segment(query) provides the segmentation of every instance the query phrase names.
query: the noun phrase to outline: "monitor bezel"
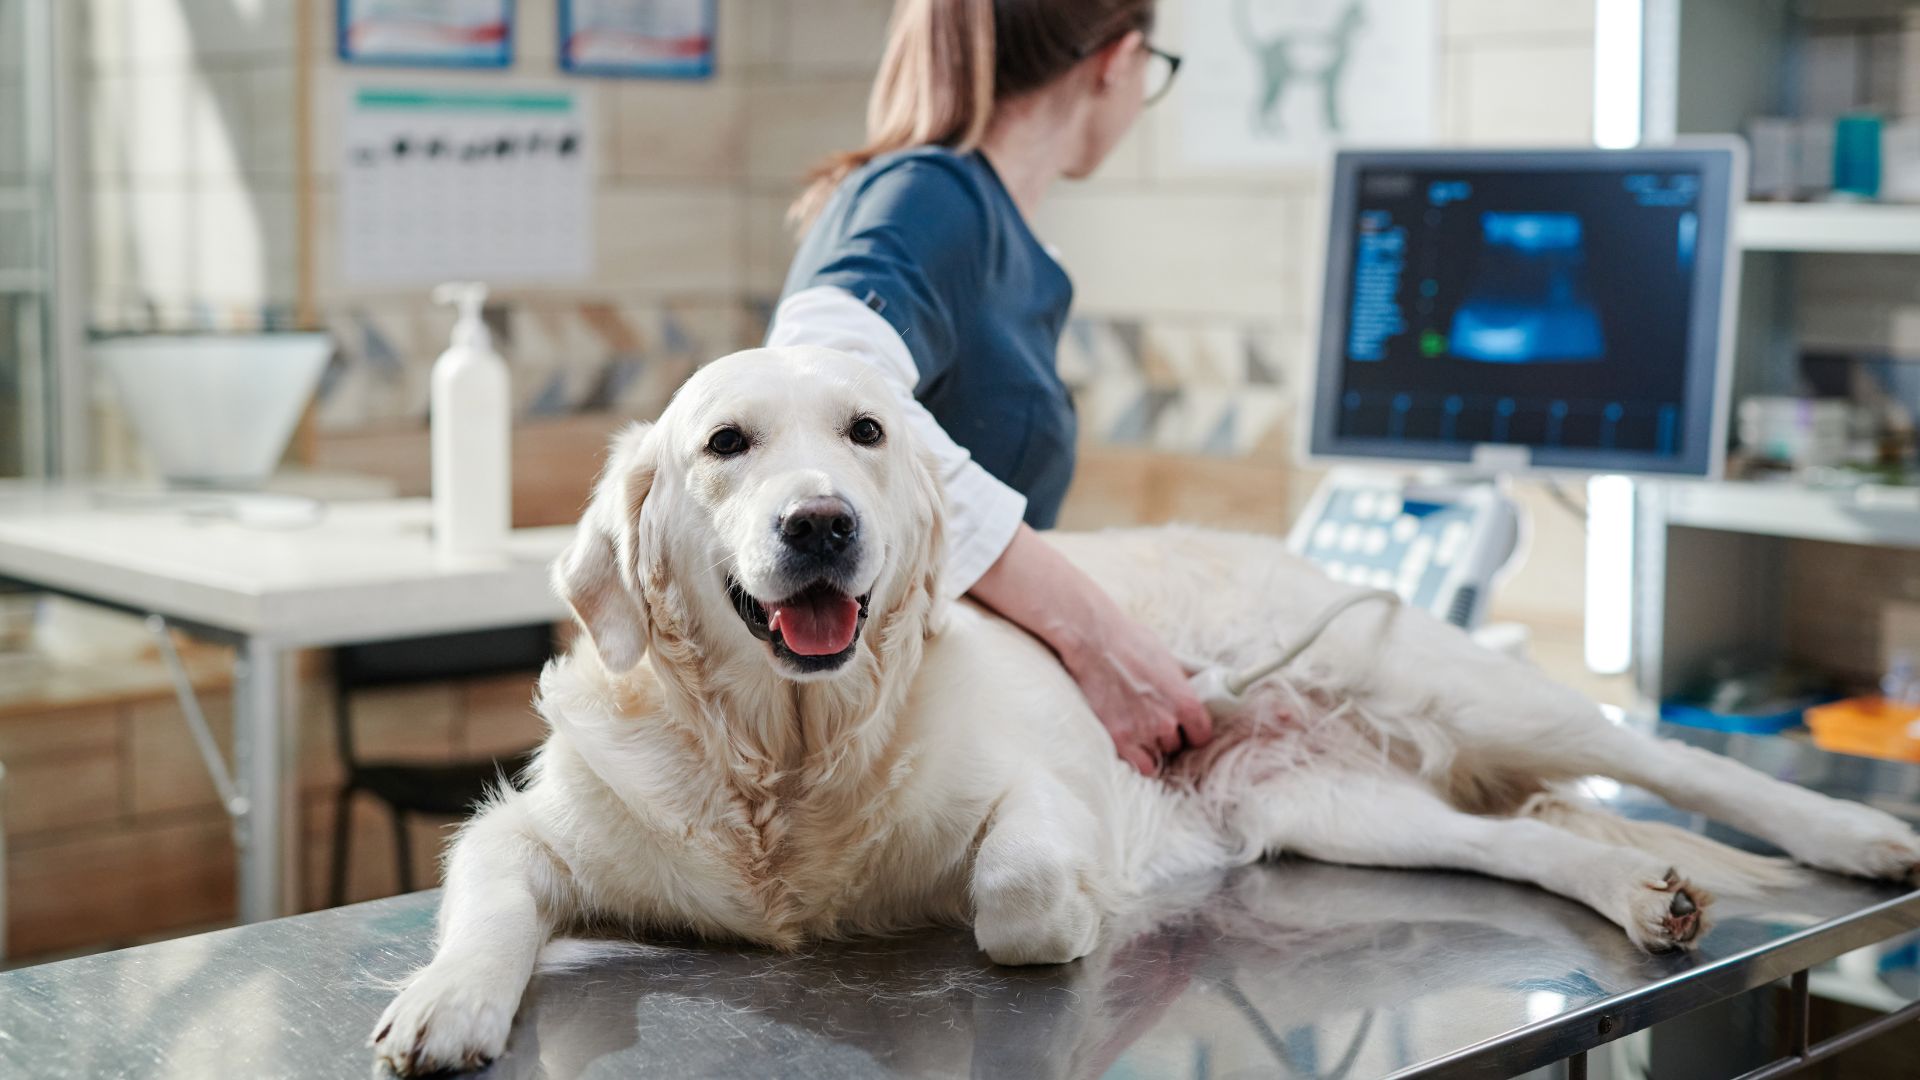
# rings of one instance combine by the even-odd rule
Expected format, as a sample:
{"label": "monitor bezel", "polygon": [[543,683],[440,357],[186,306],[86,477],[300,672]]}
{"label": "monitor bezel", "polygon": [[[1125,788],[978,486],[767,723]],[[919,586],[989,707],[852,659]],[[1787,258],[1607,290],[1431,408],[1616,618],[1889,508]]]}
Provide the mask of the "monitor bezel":
{"label": "monitor bezel", "polygon": [[[1333,157],[1325,219],[1325,258],[1312,391],[1308,394],[1303,459],[1314,464],[1346,463],[1419,467],[1458,466],[1464,470],[1501,473],[1626,474],[1717,479],[1724,474],[1740,268],[1736,215],[1745,198],[1745,143],[1735,136],[1689,139],[1664,146],[1627,149],[1569,148],[1517,148],[1341,150]],[[1351,291],[1358,178],[1363,170],[1380,168],[1539,171],[1647,169],[1697,169],[1702,177],[1700,259],[1693,278],[1696,294],[1690,323],[1685,438],[1681,452],[1674,455],[1592,448],[1539,447],[1507,443],[1442,443],[1338,436],[1336,426]]]}

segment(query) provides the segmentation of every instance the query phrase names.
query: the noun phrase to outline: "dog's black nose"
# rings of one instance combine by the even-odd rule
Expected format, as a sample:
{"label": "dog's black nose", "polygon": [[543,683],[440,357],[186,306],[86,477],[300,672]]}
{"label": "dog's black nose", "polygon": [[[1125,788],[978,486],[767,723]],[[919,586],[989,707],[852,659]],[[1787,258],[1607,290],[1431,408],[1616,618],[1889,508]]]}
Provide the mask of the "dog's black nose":
{"label": "dog's black nose", "polygon": [[858,521],[852,506],[839,497],[825,496],[807,499],[788,509],[779,522],[781,537],[787,545],[801,552],[818,557],[832,557],[845,551],[858,536]]}

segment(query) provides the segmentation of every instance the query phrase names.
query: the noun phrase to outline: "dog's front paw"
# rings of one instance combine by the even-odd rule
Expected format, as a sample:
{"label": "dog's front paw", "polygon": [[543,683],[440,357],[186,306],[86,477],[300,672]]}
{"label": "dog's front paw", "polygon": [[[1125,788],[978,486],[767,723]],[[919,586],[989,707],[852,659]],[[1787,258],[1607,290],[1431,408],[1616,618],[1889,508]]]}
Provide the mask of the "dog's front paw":
{"label": "dog's front paw", "polygon": [[522,986],[506,987],[500,978],[485,971],[429,965],[388,1006],[376,1026],[370,1041],[377,1058],[401,1076],[415,1076],[444,1071],[476,1069],[498,1058],[504,1051]]}
{"label": "dog's front paw", "polygon": [[1065,964],[1090,953],[1097,943],[1101,920],[1100,910],[1072,874],[1059,867],[1042,874],[1035,866],[1001,876],[983,873],[976,882],[975,930],[977,943],[993,962],[1005,965]]}

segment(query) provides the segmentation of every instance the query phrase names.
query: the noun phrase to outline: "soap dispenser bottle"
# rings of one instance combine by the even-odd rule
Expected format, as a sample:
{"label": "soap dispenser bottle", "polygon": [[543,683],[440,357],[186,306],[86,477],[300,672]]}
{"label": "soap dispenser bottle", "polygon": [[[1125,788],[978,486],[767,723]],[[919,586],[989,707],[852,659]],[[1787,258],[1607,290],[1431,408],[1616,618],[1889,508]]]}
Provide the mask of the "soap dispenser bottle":
{"label": "soap dispenser bottle", "polygon": [[511,414],[509,376],[505,361],[494,351],[482,313],[488,290],[483,283],[458,282],[444,284],[433,290],[434,301],[455,306],[457,315],[448,349],[438,358],[431,372],[430,425],[433,535],[436,551],[445,557],[503,554],[511,522]]}

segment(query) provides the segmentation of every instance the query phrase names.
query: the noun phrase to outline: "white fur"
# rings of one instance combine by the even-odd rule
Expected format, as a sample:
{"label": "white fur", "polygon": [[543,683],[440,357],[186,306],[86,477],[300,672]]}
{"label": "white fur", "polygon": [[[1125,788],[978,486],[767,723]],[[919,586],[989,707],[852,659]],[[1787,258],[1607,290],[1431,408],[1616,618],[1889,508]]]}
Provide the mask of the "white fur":
{"label": "white fur", "polygon": [[[1672,829],[1618,821],[1566,795],[1577,778],[1604,773],[1768,839],[1805,863],[1841,872],[1901,878],[1920,860],[1920,840],[1893,817],[1773,780],[1724,758],[1608,724],[1589,702],[1419,611],[1360,608],[1340,619],[1290,667],[1255,687],[1209,748],[1179,757],[1167,780],[1146,780],[1121,763],[1074,682],[1040,643],[977,606],[939,604],[940,496],[887,391],[863,366],[822,349],[738,353],[698,372],[655,425],[622,434],[556,580],[590,637],[543,673],[538,707],[552,729],[523,792],[504,792],[464,828],[449,857],[438,953],[390,1005],[373,1038],[379,1056],[405,1074],[473,1064],[502,1055],[519,997],[550,938],[571,929],[693,933],[793,950],[806,942],[939,924],[968,924],[996,963],[1064,963],[1089,953],[1109,923],[1159,887],[1283,851],[1363,865],[1455,867],[1531,882],[1591,906],[1646,949],[1686,948],[1705,927],[1708,888],[1748,890],[1790,882],[1791,870]],[[1269,656],[1345,590],[1270,539],[1181,528],[1051,538],[1077,564],[1179,653],[1238,668]],[[726,594],[728,574],[763,600],[807,583],[783,580],[769,524],[792,499],[825,494],[846,498],[860,514],[865,545],[847,590],[872,589],[871,616],[852,659],[836,672],[795,673],[746,630]],[[714,427],[730,423],[754,436],[748,453],[721,460],[703,450]],[[856,414],[877,418],[889,436],[880,447],[853,446],[845,432]],[[575,947],[548,960],[577,964],[593,952]]]}

